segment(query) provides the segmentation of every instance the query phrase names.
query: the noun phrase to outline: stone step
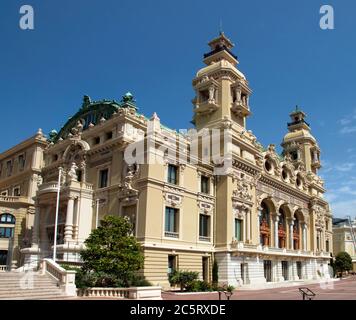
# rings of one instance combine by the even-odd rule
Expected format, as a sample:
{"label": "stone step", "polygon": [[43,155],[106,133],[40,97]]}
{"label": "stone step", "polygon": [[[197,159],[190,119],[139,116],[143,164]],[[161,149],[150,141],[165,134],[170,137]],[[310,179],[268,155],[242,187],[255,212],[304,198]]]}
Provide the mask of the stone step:
{"label": "stone step", "polygon": [[32,290],[34,291],[39,290],[56,290],[60,289],[56,286],[48,285],[46,286],[35,286],[32,288],[26,288],[18,287],[0,288],[0,295],[5,294],[3,293],[21,292],[28,292]]}
{"label": "stone step", "polygon": [[61,290],[56,288],[54,289],[48,288],[50,289],[36,289],[26,290],[22,290],[11,292],[4,292],[0,294],[0,297],[5,297],[27,296],[40,295],[57,294],[61,295],[63,294]]}
{"label": "stone step", "polygon": [[[57,280],[48,278],[39,278],[33,277],[35,278],[32,278],[34,282],[40,283],[45,282],[57,283]],[[15,279],[0,279],[0,287],[3,284],[7,283],[12,284],[20,281],[24,278],[19,278]]]}
{"label": "stone step", "polygon": [[31,295],[14,295],[6,297],[0,297],[0,300],[38,300],[55,299],[59,299],[66,298],[68,297],[60,293],[48,292],[46,292],[42,294],[38,293]]}
{"label": "stone step", "polygon": [[[40,296],[22,297],[13,297],[5,299],[0,298],[0,300],[60,300],[71,299],[71,298],[66,296],[60,295],[55,295],[51,294],[53,295]],[[74,298],[76,297],[71,297]]]}
{"label": "stone step", "polygon": [[63,293],[61,289],[57,285],[58,281],[53,278],[47,274],[43,275],[39,273],[32,273],[33,278],[32,280],[33,288],[29,289],[25,289],[21,288],[21,281],[26,275],[26,273],[20,272],[9,272],[7,273],[0,273],[0,300],[10,300],[45,299],[50,298],[57,299],[61,299],[61,297],[66,297]]}

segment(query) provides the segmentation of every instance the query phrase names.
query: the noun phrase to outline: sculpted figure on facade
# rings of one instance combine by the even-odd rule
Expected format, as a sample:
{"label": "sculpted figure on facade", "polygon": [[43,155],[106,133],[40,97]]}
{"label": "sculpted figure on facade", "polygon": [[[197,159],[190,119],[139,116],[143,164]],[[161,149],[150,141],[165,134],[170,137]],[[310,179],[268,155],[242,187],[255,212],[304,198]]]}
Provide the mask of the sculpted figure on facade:
{"label": "sculpted figure on facade", "polygon": [[250,189],[250,183],[249,181],[244,174],[240,174],[238,177],[237,182],[237,189],[233,191],[233,196],[236,197],[237,197],[243,200],[251,201],[252,199],[252,195]]}
{"label": "sculpted figure on facade", "polygon": [[69,182],[72,181],[78,181],[77,171],[78,167],[74,161],[73,163],[72,163],[67,175],[67,178]]}
{"label": "sculpted figure on facade", "polygon": [[133,164],[128,166],[127,167],[127,171],[125,176],[123,180],[123,185],[124,189],[129,190],[133,190],[132,184],[135,177],[137,176],[138,172],[138,166],[137,164]]}

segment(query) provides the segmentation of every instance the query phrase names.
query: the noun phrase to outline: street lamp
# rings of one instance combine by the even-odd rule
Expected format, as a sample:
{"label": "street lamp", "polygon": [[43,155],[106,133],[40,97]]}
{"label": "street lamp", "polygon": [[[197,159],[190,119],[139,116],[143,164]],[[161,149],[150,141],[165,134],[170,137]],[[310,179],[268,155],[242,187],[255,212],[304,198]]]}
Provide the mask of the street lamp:
{"label": "street lamp", "polygon": [[60,191],[60,187],[62,171],[62,167],[59,167],[58,183],[57,188],[57,196],[56,207],[55,220],[54,239],[53,259],[54,263],[56,260],[56,255],[57,237],[57,233],[58,219],[59,205]]}

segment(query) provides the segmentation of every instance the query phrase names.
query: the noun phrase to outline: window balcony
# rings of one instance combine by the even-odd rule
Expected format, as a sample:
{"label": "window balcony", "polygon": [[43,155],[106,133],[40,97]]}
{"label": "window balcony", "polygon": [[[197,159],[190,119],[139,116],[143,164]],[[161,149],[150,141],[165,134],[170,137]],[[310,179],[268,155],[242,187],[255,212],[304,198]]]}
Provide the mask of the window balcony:
{"label": "window balcony", "polygon": [[232,103],[231,111],[235,114],[239,116],[241,116],[245,117],[250,115],[251,114],[249,106],[246,102],[245,104],[242,100],[240,101],[236,101]]}
{"label": "window balcony", "polygon": [[200,114],[208,114],[212,113],[218,109],[219,107],[215,99],[209,99],[207,100],[206,100],[199,102],[196,103],[196,107],[194,110],[195,113]]}
{"label": "window balcony", "polygon": [[210,236],[199,236],[199,241],[208,242],[212,241],[211,240]]}
{"label": "window balcony", "polygon": [[165,231],[165,237],[172,238],[177,238],[175,239],[179,238],[179,233],[175,232],[167,231]]}
{"label": "window balcony", "polygon": [[0,195],[0,202],[15,203],[21,202],[22,203],[28,203],[28,199],[27,197],[19,196],[6,196],[2,195],[1,197]]}

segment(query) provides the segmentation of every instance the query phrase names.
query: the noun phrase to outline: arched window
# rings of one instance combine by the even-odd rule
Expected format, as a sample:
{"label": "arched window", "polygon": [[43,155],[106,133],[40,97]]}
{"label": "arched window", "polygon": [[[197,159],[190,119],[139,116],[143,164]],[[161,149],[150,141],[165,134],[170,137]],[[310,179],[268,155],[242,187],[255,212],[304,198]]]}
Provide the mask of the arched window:
{"label": "arched window", "polygon": [[281,248],[285,248],[286,246],[286,218],[284,210],[281,208],[279,209],[279,213],[278,232],[278,247]]}
{"label": "arched window", "polygon": [[[15,217],[11,214],[7,213],[0,215],[0,238],[12,238],[14,234],[14,226],[16,221]],[[3,226],[6,225],[8,226]]]}
{"label": "arched window", "polygon": [[3,224],[15,224],[16,220],[14,216],[12,214],[6,213],[5,214],[1,214],[0,217],[0,223]]}
{"label": "arched window", "polygon": [[270,212],[268,207],[263,201],[261,205],[262,208],[260,218],[260,244],[267,246],[269,245],[270,233]]}

